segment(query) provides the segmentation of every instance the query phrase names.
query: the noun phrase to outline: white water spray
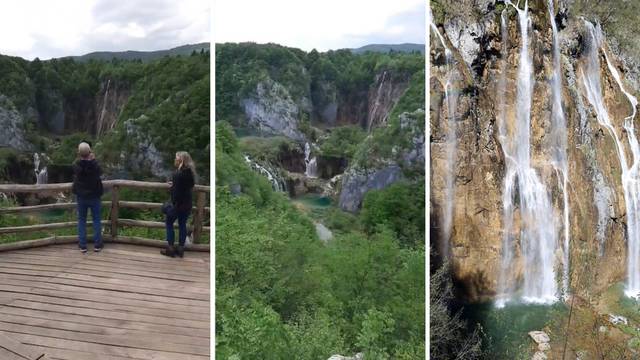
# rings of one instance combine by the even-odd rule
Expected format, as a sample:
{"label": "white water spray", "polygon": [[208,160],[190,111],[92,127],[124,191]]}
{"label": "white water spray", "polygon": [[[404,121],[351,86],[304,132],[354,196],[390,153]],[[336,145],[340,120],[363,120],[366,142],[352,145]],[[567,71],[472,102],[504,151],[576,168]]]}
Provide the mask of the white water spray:
{"label": "white water spray", "polygon": [[96,132],[97,136],[100,136],[103,130],[103,125],[104,117],[106,113],[106,106],[108,98],[110,83],[110,79],[108,79],[108,80],[105,93],[103,100],[103,105],[101,111],[100,116],[98,120]]}
{"label": "white water spray", "polygon": [[251,168],[266,177],[272,185],[273,191],[286,192],[286,187],[282,181],[276,176],[276,172],[267,168],[252,160],[250,158],[248,155],[244,155],[245,161]]}
{"label": "white water spray", "polygon": [[[372,109],[369,112],[368,128],[368,132],[371,132],[373,127],[375,118],[378,114],[378,109],[381,103],[382,91],[384,85],[388,75],[387,71],[383,71],[382,77],[379,81],[379,85],[376,91],[376,97],[374,101]],[[381,122],[384,122],[386,116],[382,116]]]}
{"label": "white water spray", "polygon": [[447,116],[445,140],[445,157],[446,161],[445,170],[445,183],[444,196],[442,210],[442,222],[440,252],[443,257],[449,257],[450,249],[450,240],[453,221],[453,217],[455,193],[455,179],[456,157],[457,142],[456,133],[456,114],[458,93],[455,87],[458,78],[458,74],[455,68],[455,64],[451,50],[447,47],[445,42],[436,25],[431,20],[430,12],[429,14],[430,27],[437,36],[444,50],[445,62],[444,96],[443,101],[447,108]]}
{"label": "white water spray", "polygon": [[[628,248],[627,273],[627,282],[624,295],[637,298],[640,294],[640,191],[640,177],[638,173],[640,158],[640,150],[633,123],[638,102],[636,98],[626,91],[618,72],[611,62],[604,46],[603,35],[599,25],[597,27],[585,20],[585,24],[590,42],[584,68],[579,69],[586,92],[587,98],[596,111],[596,117],[599,124],[607,129],[609,133],[614,140],[622,172],[622,183],[625,201],[627,222],[627,244]],[[632,164],[628,163],[625,151],[625,146],[612,123],[602,95],[599,53],[600,49],[603,52],[608,68],[617,84],[632,106],[632,114],[625,118],[623,125],[628,141],[632,156]]]}
{"label": "white water spray", "polygon": [[558,42],[558,33],[555,21],[554,0],[548,0],[548,7],[549,19],[552,29],[553,63],[553,74],[551,84],[552,95],[551,134],[552,166],[555,168],[563,198],[563,265],[562,284],[563,296],[566,298],[569,294],[570,281],[569,277],[570,263],[570,231],[569,216],[568,187],[567,142],[567,134],[566,121],[562,106],[562,84],[561,77],[562,71],[560,59],[560,52]]}
{"label": "white water spray", "polygon": [[317,176],[317,161],[316,157],[310,157],[311,155],[311,147],[309,143],[307,143],[309,142],[305,143],[305,175],[308,177],[312,178],[316,178]]}
{"label": "white water spray", "polygon": [[507,131],[506,118],[501,130],[500,139],[505,156],[506,173],[503,197],[504,221],[503,250],[508,252],[502,254],[503,258],[499,280],[499,292],[496,305],[502,308],[513,296],[513,286],[507,285],[509,277],[513,273],[511,260],[514,258],[512,242],[513,222],[513,215],[517,204],[520,215],[520,227],[519,231],[521,256],[524,262],[522,300],[532,303],[552,303],[557,301],[557,285],[555,279],[554,256],[557,241],[551,200],[546,188],[531,165],[530,135],[533,82],[532,56],[529,51],[529,31],[531,23],[528,13],[528,1],[525,1],[524,9],[520,9],[508,0],[506,2],[517,10],[522,41],[519,59],[517,90],[517,116],[512,131]]}
{"label": "white water spray", "polygon": [[36,178],[36,184],[40,185],[41,184],[47,184],[48,180],[48,175],[47,168],[46,166],[40,167],[41,159],[39,154],[38,153],[34,153],[34,171]]}
{"label": "white water spray", "polygon": [[[637,296],[640,291],[640,276],[638,267],[640,224],[638,220],[639,201],[638,196],[640,189],[638,185],[638,175],[637,170],[639,157],[638,144],[632,121],[635,116],[637,100],[624,90],[618,72],[611,63],[603,46],[603,37],[600,27],[594,27],[591,23],[584,21],[590,40],[589,49],[584,70],[580,69],[588,100],[595,109],[598,122],[607,129],[615,142],[622,171],[622,179],[627,217],[627,227],[628,259],[627,267],[628,275],[628,280],[625,292],[626,296]],[[599,52],[602,48],[609,69],[622,91],[626,95],[633,107],[632,115],[625,119],[624,125],[628,138],[633,157],[633,164],[629,166],[627,160],[623,142],[619,137],[609,116],[601,91]]]}

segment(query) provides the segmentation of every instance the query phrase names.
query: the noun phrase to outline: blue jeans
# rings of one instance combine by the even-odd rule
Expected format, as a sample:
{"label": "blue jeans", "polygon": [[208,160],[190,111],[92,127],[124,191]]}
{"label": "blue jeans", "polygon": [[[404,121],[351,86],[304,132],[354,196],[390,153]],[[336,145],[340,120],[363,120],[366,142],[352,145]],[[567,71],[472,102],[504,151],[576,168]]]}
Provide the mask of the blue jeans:
{"label": "blue jeans", "polygon": [[184,247],[185,243],[187,234],[187,220],[190,214],[190,210],[185,211],[175,211],[167,215],[165,221],[167,237],[167,241],[170,246],[173,246],[175,239],[175,235],[173,225],[176,219],[178,220],[179,230],[179,245]]}
{"label": "blue jeans", "polygon": [[78,222],[78,227],[79,247],[85,250],[87,246],[86,237],[86,226],[88,209],[91,209],[91,213],[93,222],[94,242],[94,247],[102,247],[101,230],[101,202],[100,198],[87,198],[79,196],[77,198]]}

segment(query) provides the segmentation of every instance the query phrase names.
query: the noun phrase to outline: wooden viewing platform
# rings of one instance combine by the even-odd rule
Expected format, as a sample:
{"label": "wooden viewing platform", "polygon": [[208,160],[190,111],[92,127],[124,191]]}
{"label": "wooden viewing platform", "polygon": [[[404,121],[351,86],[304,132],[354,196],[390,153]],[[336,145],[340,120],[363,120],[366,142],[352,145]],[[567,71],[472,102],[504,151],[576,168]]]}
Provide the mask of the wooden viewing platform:
{"label": "wooden viewing platform", "polygon": [[107,243],[102,252],[81,254],[75,244],[58,245],[0,252],[0,359],[38,359],[38,357],[10,357],[10,352],[2,347],[3,337],[14,340],[33,354],[44,354],[43,359],[86,360],[95,359],[115,360],[136,359],[179,360],[209,359],[210,341],[209,252],[188,252],[183,259],[169,258],[160,255],[157,248],[133,245]]}
{"label": "wooden viewing platform", "polygon": [[[168,184],[120,180],[104,181],[105,188],[111,190],[111,202],[102,202],[110,220],[103,220],[105,249],[95,254],[90,245],[88,254],[79,253],[76,236],[58,236],[0,244],[0,360],[52,359],[79,360],[103,359],[108,360],[143,359],[166,360],[191,360],[210,359],[210,280],[209,245],[197,243],[208,227],[203,226],[206,196],[209,187],[197,185],[193,192],[196,198],[192,226],[194,243],[187,246],[184,258],[169,258],[161,255],[158,250],[166,242],[152,239],[118,235],[119,226],[137,226],[151,228],[164,228],[164,223],[118,218],[119,208],[159,209],[161,204],[119,200],[119,188],[125,187],[149,190],[167,190]],[[36,185],[0,184],[0,193],[53,193],[70,191],[71,183]],[[0,227],[0,234],[54,230],[77,226],[77,221],[10,227]],[[76,209],[73,203],[1,208],[0,214],[32,212],[53,209]]]}

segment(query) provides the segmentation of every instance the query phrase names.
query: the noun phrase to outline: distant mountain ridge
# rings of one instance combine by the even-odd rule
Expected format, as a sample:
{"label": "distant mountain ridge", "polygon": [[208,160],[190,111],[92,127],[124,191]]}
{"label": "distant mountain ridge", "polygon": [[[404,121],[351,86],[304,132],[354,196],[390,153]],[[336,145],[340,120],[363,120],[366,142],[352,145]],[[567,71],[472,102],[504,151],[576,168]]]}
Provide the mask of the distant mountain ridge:
{"label": "distant mountain ridge", "polygon": [[354,53],[359,54],[367,52],[375,52],[388,53],[392,51],[395,52],[411,53],[412,52],[419,52],[424,55],[425,51],[425,44],[409,43],[403,43],[401,44],[369,44],[358,48],[350,49]]}
{"label": "distant mountain ridge", "polygon": [[109,61],[115,58],[121,60],[135,60],[139,59],[145,62],[161,58],[165,56],[190,55],[193,51],[200,52],[201,50],[210,51],[210,43],[206,42],[205,43],[189,44],[165,50],[149,51],[126,51],[116,52],[102,51],[89,53],[81,56],[72,56],[68,57],[76,61],[83,62],[91,60],[100,60]]}

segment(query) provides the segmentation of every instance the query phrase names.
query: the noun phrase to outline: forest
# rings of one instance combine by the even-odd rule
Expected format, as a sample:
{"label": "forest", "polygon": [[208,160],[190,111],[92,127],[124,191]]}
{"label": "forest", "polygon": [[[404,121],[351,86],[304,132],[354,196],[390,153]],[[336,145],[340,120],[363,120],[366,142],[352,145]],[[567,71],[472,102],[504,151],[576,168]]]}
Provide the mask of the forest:
{"label": "forest", "polygon": [[[138,173],[132,164],[124,164],[119,161],[120,154],[125,150],[132,151],[139,139],[127,131],[127,123],[134,125],[141,138],[155,146],[162,155],[162,167],[171,166],[175,150],[185,150],[191,153],[200,167],[204,182],[208,182],[209,164],[209,141],[210,81],[209,70],[210,56],[208,51],[194,52],[189,56],[168,56],[154,61],[126,60],[97,61],[76,62],[71,58],[27,61],[21,58],[0,55],[0,73],[3,79],[0,83],[0,94],[9,99],[9,103],[2,106],[17,110],[22,116],[21,127],[29,144],[28,152],[45,152],[55,165],[69,165],[75,156],[73,148],[79,138],[95,143],[96,153],[103,161],[117,169],[131,171],[137,175],[149,177],[149,172]],[[116,122],[111,130],[97,134],[96,124],[100,116],[99,103],[108,91],[114,88],[124,95],[116,100],[115,113]],[[20,151],[11,151],[7,149],[2,161],[11,156],[16,157]],[[64,125],[60,125],[60,117],[64,117]]]}
{"label": "forest", "polygon": [[[263,45],[247,43],[216,45],[216,356],[227,359],[326,359],[335,354],[350,356],[360,352],[368,359],[415,359],[424,357],[425,286],[424,281],[425,252],[424,227],[425,205],[424,164],[402,164],[398,150],[409,147],[415,133],[405,122],[424,130],[424,56],[418,53],[400,54],[366,53],[358,56],[349,50],[307,52],[274,44]],[[401,164],[404,178],[381,189],[367,191],[359,209],[354,212],[345,211],[335,204],[337,194],[323,198],[332,205],[319,207],[302,205],[296,196],[276,190],[268,178],[248,166],[245,155],[276,168],[276,172],[289,174],[282,159],[302,156],[304,144],[285,136],[254,136],[248,130],[241,99],[252,95],[258,83],[272,80],[281,85],[301,110],[295,117],[309,143],[317,144],[318,157],[341,159],[350,168],[360,167],[374,169],[384,163]],[[326,102],[336,102],[340,108],[366,99],[378,75],[386,71],[409,83],[389,114],[387,122],[368,131],[362,122],[351,118],[333,123],[323,120],[319,110]],[[326,242],[319,238],[316,227],[320,221],[334,236]]]}
{"label": "forest", "polygon": [[[48,167],[49,182],[71,182],[70,166],[75,160],[79,141],[89,141],[102,167],[105,179],[121,178],[145,181],[167,181],[171,174],[176,151],[189,151],[196,164],[199,184],[208,185],[210,174],[210,52],[202,50],[179,56],[166,56],[154,60],[144,59],[124,60],[120,59],[77,61],[71,58],[27,61],[21,58],[0,55],[0,109],[14,121],[11,134],[3,134],[0,139],[21,138],[20,147],[0,143],[0,181],[6,183],[35,184],[34,165],[34,154],[40,154],[40,168]],[[56,221],[73,221],[76,212],[50,211],[37,216],[2,215],[0,226],[14,226]],[[70,201],[71,194],[62,194],[65,198],[48,196],[38,199],[10,196],[0,197],[0,206],[7,207],[39,202],[44,203]],[[165,202],[168,195],[161,192],[145,192],[125,190],[120,195],[121,200]],[[124,209],[123,216],[133,219],[162,221],[163,216],[159,211]],[[123,230],[125,235],[143,236],[149,238],[164,239],[164,230],[128,228]],[[31,238],[75,234],[75,228],[30,234]],[[0,242],[12,242],[26,239],[21,234],[0,236]],[[109,219],[108,211],[103,211],[103,219]],[[103,195],[103,200],[110,200],[110,194]]]}

